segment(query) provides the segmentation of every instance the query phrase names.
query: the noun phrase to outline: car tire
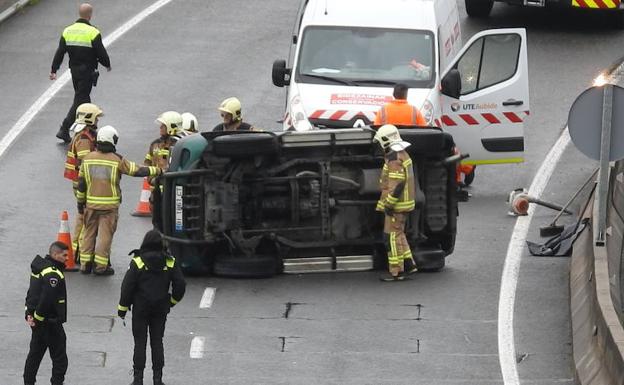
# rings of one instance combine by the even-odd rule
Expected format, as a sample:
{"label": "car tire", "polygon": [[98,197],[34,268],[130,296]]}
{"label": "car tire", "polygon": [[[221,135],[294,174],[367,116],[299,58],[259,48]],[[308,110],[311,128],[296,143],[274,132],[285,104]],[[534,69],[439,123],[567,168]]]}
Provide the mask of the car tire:
{"label": "car tire", "polygon": [[200,248],[196,246],[191,246],[173,243],[170,243],[168,247],[170,254],[176,258],[176,262],[180,267],[184,275],[189,276],[205,276],[210,274],[211,268],[211,264],[206,261],[206,257],[202,256],[202,252]]}
{"label": "car tire", "polygon": [[278,273],[279,269],[278,259],[274,256],[264,255],[257,255],[250,257],[242,256],[220,255],[215,260],[213,267],[213,274],[218,276],[242,278],[265,278],[273,276]]}
{"label": "car tire", "polygon": [[220,136],[213,139],[213,151],[217,156],[230,157],[246,157],[260,155],[275,154],[278,148],[277,137],[269,133],[259,133],[246,133],[226,135]]}
{"label": "car tire", "polygon": [[493,0],[465,0],[466,11],[469,17],[478,18],[484,18],[488,17],[492,9],[494,2]]}

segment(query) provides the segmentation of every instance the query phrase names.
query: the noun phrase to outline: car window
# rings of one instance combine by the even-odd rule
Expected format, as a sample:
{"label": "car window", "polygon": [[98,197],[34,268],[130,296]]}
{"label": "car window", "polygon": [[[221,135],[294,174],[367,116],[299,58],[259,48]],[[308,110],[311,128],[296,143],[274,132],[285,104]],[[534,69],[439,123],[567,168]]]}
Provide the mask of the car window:
{"label": "car window", "polygon": [[461,95],[465,95],[488,87],[502,82],[514,76],[517,69],[521,44],[521,37],[516,34],[499,34],[485,36],[477,40],[471,45],[458,62],[456,66],[461,75],[462,89]]}
{"label": "car window", "polygon": [[[394,30],[375,28],[311,26],[305,29],[302,35],[296,74],[298,83],[318,83],[326,81],[328,77],[349,81],[403,82],[412,87],[423,87],[432,86],[435,78],[434,67],[434,39],[431,31],[407,30]],[[375,86],[374,82],[366,85]],[[386,87],[388,84],[379,84]]]}

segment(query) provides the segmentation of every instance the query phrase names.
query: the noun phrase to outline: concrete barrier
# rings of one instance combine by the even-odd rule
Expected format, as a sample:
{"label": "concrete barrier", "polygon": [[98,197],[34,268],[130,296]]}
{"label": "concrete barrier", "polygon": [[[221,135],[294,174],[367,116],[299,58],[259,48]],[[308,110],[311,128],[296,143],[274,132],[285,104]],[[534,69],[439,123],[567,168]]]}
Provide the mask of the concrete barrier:
{"label": "concrete barrier", "polygon": [[[620,257],[622,249],[624,223],[616,210],[620,205],[624,206],[624,188],[617,185],[617,173],[623,165],[615,164],[610,183],[610,200],[609,204],[607,242],[605,247],[594,247],[593,226],[587,226],[575,243],[571,261],[570,276],[570,304],[573,339],[573,352],[577,382],[583,385],[595,385],[624,384],[624,331],[616,310],[621,311],[619,272],[621,266]],[[591,205],[582,215],[594,223],[595,219]]]}
{"label": "concrete barrier", "polygon": [[32,0],[0,0],[0,23],[7,19],[13,15],[25,6],[31,3]]}

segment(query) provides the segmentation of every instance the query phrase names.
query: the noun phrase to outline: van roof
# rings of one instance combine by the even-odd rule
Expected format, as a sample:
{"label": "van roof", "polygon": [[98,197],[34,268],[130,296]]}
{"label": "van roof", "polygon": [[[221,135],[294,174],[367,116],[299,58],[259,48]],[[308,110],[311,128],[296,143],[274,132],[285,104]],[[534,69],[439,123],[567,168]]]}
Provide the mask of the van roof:
{"label": "van roof", "polygon": [[320,0],[309,0],[304,13],[303,26],[308,25],[360,26],[384,28],[413,29],[423,29],[436,31],[436,24],[435,2],[444,0]]}

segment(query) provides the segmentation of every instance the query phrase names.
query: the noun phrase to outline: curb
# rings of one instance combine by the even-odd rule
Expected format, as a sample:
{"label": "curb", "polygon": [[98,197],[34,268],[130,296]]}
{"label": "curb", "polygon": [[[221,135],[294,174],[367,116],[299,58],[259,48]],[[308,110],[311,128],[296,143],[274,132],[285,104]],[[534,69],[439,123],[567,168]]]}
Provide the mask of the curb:
{"label": "curb", "polygon": [[2,23],[3,22],[25,6],[31,1],[29,0],[19,0],[7,9],[1,13],[0,14],[0,23]]}

